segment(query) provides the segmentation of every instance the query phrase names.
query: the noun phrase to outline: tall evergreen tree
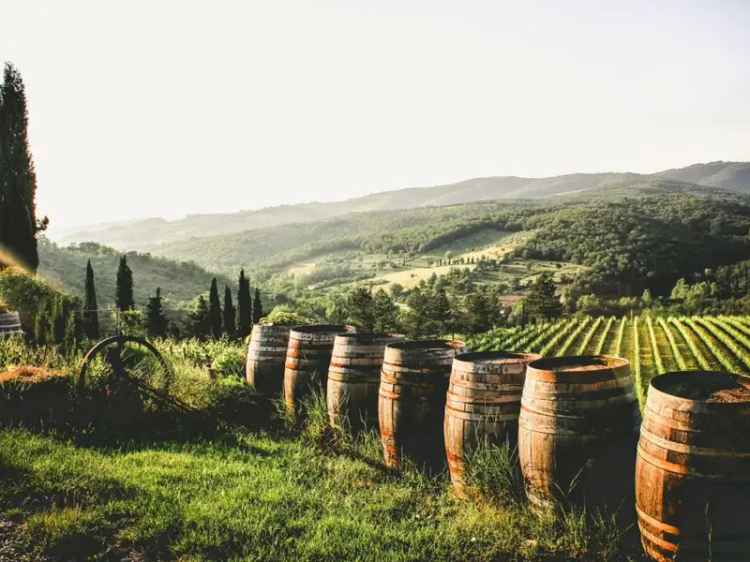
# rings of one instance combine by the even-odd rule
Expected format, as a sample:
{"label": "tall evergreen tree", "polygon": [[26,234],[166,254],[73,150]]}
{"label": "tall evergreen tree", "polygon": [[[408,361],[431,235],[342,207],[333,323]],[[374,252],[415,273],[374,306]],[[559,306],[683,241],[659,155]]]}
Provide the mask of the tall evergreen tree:
{"label": "tall evergreen tree", "polygon": [[236,333],[236,310],[233,304],[231,291],[229,287],[225,285],[223,316],[223,327],[224,333],[230,337],[234,337]]}
{"label": "tall evergreen tree", "polygon": [[208,317],[211,334],[214,338],[221,338],[223,330],[223,325],[221,305],[218,290],[217,282],[216,278],[213,278],[210,287],[208,309]]}
{"label": "tall evergreen tree", "polygon": [[260,322],[260,320],[264,315],[263,305],[262,304],[260,290],[256,287],[253,300],[252,301],[252,320],[253,324]]}
{"label": "tall evergreen tree", "polygon": [[375,311],[373,304],[373,298],[368,289],[364,287],[357,287],[350,292],[347,298],[346,306],[349,320],[354,324],[368,331],[373,331],[376,322]]}
{"label": "tall evergreen tree", "polygon": [[524,306],[525,312],[529,317],[536,318],[542,318],[547,320],[561,316],[562,311],[562,305],[558,296],[557,296],[552,276],[549,272],[543,272],[534,282],[528,295],[524,301]]}
{"label": "tall evergreen tree", "polygon": [[28,138],[28,113],[24,85],[20,74],[10,63],[5,65],[3,82],[0,86],[0,249],[8,252],[24,266],[33,271],[37,269],[39,262],[36,235],[47,227],[48,220],[36,221],[36,176]]}
{"label": "tall evergreen tree", "polygon": [[86,336],[90,339],[98,339],[100,335],[98,313],[97,297],[95,285],[94,272],[90,260],[88,260],[86,270],[85,293],[85,300],[83,314],[83,329]]}
{"label": "tall evergreen tree", "polygon": [[133,279],[132,272],[127,263],[126,256],[122,255],[120,259],[116,281],[116,305],[120,311],[125,311],[133,309],[135,305],[133,294]]}
{"label": "tall evergreen tree", "polygon": [[237,303],[238,307],[238,334],[241,338],[249,335],[252,325],[252,304],[249,281],[245,276],[243,268],[240,273]]}
{"label": "tall evergreen tree", "polygon": [[375,320],[374,331],[382,333],[398,330],[398,319],[399,311],[398,307],[390,296],[386,293],[384,289],[380,288],[375,294],[373,298],[373,307]]}
{"label": "tall evergreen tree", "polygon": [[147,305],[145,323],[146,333],[151,337],[164,337],[166,334],[168,322],[163,309],[161,294],[161,289],[157,287],[155,296],[150,298]]}
{"label": "tall evergreen tree", "polygon": [[188,323],[189,331],[192,336],[200,339],[204,339],[209,336],[211,331],[209,319],[209,312],[207,302],[203,295],[199,295],[195,308],[188,316]]}

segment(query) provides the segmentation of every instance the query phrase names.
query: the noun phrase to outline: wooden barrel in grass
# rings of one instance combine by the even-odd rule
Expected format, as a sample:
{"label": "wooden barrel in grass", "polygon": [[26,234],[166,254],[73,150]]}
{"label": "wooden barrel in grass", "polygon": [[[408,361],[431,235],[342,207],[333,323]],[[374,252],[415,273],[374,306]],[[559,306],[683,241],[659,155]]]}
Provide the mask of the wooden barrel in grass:
{"label": "wooden barrel in grass", "polygon": [[403,457],[407,456],[420,465],[439,471],[445,464],[445,453],[443,433],[443,421],[446,397],[454,355],[464,349],[464,342],[440,340],[423,340],[394,343],[386,346],[380,381],[378,404],[379,426],[386,467],[400,470]]}
{"label": "wooden barrel in grass", "polygon": [[392,334],[364,334],[338,334],[335,339],[328,373],[327,388],[327,405],[330,422],[333,427],[350,429],[356,431],[368,427],[376,427],[378,422],[378,393],[380,382],[380,374],[386,345],[403,340],[403,336]]}
{"label": "wooden barrel in grass", "polygon": [[248,350],[246,368],[246,379],[249,384],[253,385],[259,393],[275,396],[280,395],[283,388],[285,362],[289,339],[290,327],[286,326],[255,324],[252,329]]}
{"label": "wooden barrel in grass", "polygon": [[498,446],[506,443],[514,447],[517,441],[519,414],[527,364],[542,357],[535,354],[496,352],[459,353],[454,359],[446,402],[444,424],[445,447],[451,478],[455,490],[461,497],[466,494],[465,475],[468,455],[478,446]]}
{"label": "wooden barrel in grass", "polygon": [[288,412],[293,415],[299,414],[299,405],[306,397],[310,395],[312,390],[325,389],[335,336],[353,329],[344,325],[335,325],[321,324],[315,325],[293,327],[290,331],[285,363],[284,380],[284,400]]}
{"label": "wooden barrel in grass", "polygon": [[23,333],[20,316],[18,312],[12,311],[7,311],[3,312],[0,312],[0,338],[7,337]]}
{"label": "wooden barrel in grass", "polygon": [[660,562],[676,560],[690,562],[711,560],[715,562],[738,562],[750,559],[750,528],[747,523],[750,512],[750,384],[747,378],[717,372],[681,372],[657,376],[651,381],[645,408],[636,462],[636,508],[643,547],[651,558]]}
{"label": "wooden barrel in grass", "polygon": [[519,458],[529,502],[538,509],[554,508],[560,504],[584,505],[591,508],[607,507],[620,513],[626,521],[632,521],[634,482],[633,470],[640,415],[628,361],[621,358],[605,356],[543,358],[528,364],[522,397],[518,441]]}

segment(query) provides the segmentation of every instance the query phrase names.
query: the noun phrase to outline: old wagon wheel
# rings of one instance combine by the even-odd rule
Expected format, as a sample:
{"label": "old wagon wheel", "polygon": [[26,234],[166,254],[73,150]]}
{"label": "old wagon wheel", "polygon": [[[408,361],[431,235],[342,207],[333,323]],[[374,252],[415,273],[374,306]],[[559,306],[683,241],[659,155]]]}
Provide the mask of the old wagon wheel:
{"label": "old wagon wheel", "polygon": [[81,390],[92,382],[93,377],[104,386],[105,391],[114,401],[139,402],[159,408],[174,407],[183,410],[192,410],[187,405],[170,395],[170,389],[174,382],[174,373],[170,365],[153,345],[143,338],[124,335],[119,335],[102,340],[89,350],[83,359],[77,384]]}

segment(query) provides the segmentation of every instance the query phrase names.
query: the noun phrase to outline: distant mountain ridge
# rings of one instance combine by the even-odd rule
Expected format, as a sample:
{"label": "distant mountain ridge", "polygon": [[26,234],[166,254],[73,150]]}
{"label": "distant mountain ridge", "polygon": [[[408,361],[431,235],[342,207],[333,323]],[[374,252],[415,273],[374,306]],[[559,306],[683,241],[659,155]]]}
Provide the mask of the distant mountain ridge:
{"label": "distant mountain ridge", "polygon": [[151,250],[161,245],[197,238],[231,234],[268,227],[296,223],[310,223],[358,212],[395,210],[499,200],[530,199],[537,200],[581,194],[646,189],[657,192],[664,184],[678,182],[690,186],[721,189],[743,194],[750,194],[750,162],[711,162],[649,174],[625,173],[581,173],[542,178],[527,178],[512,176],[475,178],[449,184],[426,187],[415,187],[377,193],[341,201],[325,203],[317,202],[271,207],[258,210],[219,214],[199,214],[172,221],[159,218],[152,218],[118,224],[79,229],[60,238],[61,243],[92,241],[122,250]]}

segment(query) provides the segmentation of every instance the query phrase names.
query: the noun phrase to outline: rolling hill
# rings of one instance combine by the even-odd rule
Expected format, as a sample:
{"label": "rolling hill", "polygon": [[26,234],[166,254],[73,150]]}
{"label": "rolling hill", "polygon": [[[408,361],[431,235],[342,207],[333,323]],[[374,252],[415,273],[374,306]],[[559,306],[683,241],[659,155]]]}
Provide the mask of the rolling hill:
{"label": "rolling hill", "polygon": [[[85,280],[86,262],[90,258],[94,269],[98,301],[100,308],[114,305],[116,273],[121,254],[110,248],[93,244],[62,248],[43,238],[39,243],[40,263],[39,274],[53,284],[74,295],[83,297]],[[178,307],[202,293],[208,291],[212,278],[216,276],[197,265],[139,253],[131,252],[127,254],[128,263],[133,272],[134,284],[134,295],[137,306],[145,305],[158,286],[162,289],[165,305],[171,308]],[[220,286],[228,284],[235,291],[235,282],[223,276],[217,276]]]}
{"label": "rolling hill", "polygon": [[194,238],[226,235],[290,224],[310,223],[364,212],[389,211],[493,201],[535,200],[544,201],[580,197],[611,197],[649,192],[654,193],[678,190],[709,193],[718,188],[739,193],[750,193],[750,163],[716,162],[649,174],[621,173],[572,174],[546,178],[498,177],[476,178],[450,184],[427,187],[418,187],[382,192],[342,201],[327,203],[315,202],[222,214],[191,215],[175,221],[153,218],[123,223],[94,226],[67,233],[57,241],[64,243],[92,241],[122,250],[152,250],[161,245],[179,243]]}

